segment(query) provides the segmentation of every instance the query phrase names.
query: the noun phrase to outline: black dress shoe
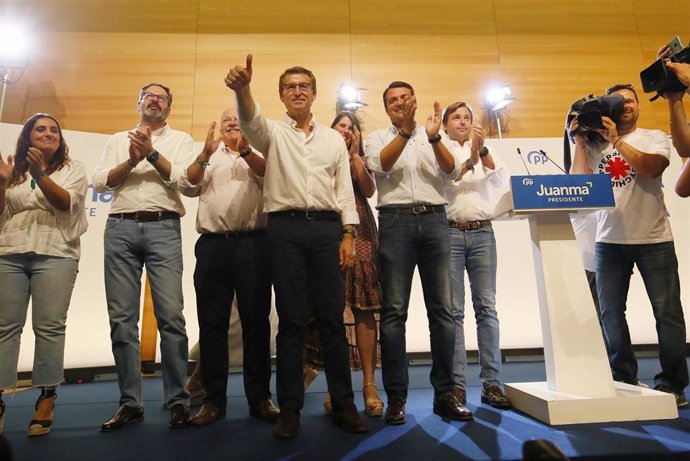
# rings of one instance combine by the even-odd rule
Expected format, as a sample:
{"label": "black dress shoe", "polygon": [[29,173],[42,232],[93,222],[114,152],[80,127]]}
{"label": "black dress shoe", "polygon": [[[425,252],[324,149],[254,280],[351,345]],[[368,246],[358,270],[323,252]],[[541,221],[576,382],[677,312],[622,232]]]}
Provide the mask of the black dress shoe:
{"label": "black dress shoe", "polygon": [[482,403],[486,403],[493,407],[501,409],[507,409],[512,407],[512,404],[498,384],[492,384],[482,388],[481,399]]}
{"label": "black dress shoe", "polygon": [[339,409],[335,409],[333,415],[333,423],[343,428],[346,432],[357,433],[365,433],[369,432],[369,427],[359,413],[355,405],[351,403]]}
{"label": "black dress shoe", "polygon": [[455,386],[452,391],[452,392],[461,404],[466,405],[467,402],[466,391],[465,389],[458,387],[460,386]]}
{"label": "black dress shoe", "polygon": [[250,406],[249,412],[250,416],[274,423],[277,421],[280,411],[274,404],[271,399],[266,399],[253,406]]}
{"label": "black dress shoe", "polygon": [[181,403],[177,403],[170,410],[171,412],[169,424],[169,427],[174,429],[177,428],[182,428],[188,426],[190,422],[190,411],[188,407]]}
{"label": "black dress shoe", "polygon": [[298,435],[300,424],[300,412],[296,409],[283,409],[278,416],[277,421],[273,429],[273,436],[280,439],[287,439],[296,437]]}
{"label": "black dress shoe", "polygon": [[125,405],[121,405],[113,417],[101,425],[100,432],[110,432],[118,430],[135,423],[139,422],[143,420],[144,410],[140,407],[136,407]]}
{"label": "black dress shoe", "polygon": [[405,402],[402,397],[394,396],[389,399],[385,415],[385,423],[392,425],[400,425],[406,423],[405,408]]}
{"label": "black dress shoe", "polygon": [[212,404],[208,403],[204,403],[196,415],[191,418],[190,423],[194,426],[200,427],[208,425],[216,421],[225,415],[225,409],[222,409]]}
{"label": "black dress shoe", "polygon": [[447,392],[434,399],[433,412],[443,418],[447,418],[453,420],[473,420],[473,415],[471,411],[459,402],[455,395],[451,392]]}

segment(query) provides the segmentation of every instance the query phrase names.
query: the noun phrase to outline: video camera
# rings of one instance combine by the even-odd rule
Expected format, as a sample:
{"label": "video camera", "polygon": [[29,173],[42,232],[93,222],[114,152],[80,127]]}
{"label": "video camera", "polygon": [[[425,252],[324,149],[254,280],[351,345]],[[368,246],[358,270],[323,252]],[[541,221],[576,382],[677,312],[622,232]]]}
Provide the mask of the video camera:
{"label": "video camera", "polygon": [[[566,172],[570,172],[571,162],[571,142],[574,143],[574,135],[580,133],[585,134],[587,141],[591,143],[604,141],[603,136],[595,130],[603,126],[602,117],[608,117],[617,124],[620,122],[624,109],[625,98],[622,95],[614,93],[614,94],[603,96],[594,96],[591,94],[584,98],[579,99],[572,103],[570,107],[566,118],[564,138],[564,155],[563,160]],[[578,119],[578,131],[572,133],[569,131],[571,122],[576,118]]]}
{"label": "video camera", "polygon": [[678,79],[675,74],[666,67],[664,60],[668,59],[673,62],[684,63],[690,63],[690,47],[683,47],[679,37],[677,36],[666,45],[666,51],[650,66],[640,72],[640,77],[643,87],[645,93],[657,92],[657,95],[653,97],[650,101],[654,101],[665,92],[680,92],[686,90],[687,86],[683,85]]}
{"label": "video camera", "polygon": [[570,133],[571,141],[574,142],[573,135],[580,133],[585,133],[588,142],[602,141],[603,137],[594,130],[603,127],[602,117],[609,117],[614,123],[618,124],[623,114],[625,98],[621,95],[616,93],[604,96],[594,96],[590,94],[588,97],[577,100],[570,107],[566,120],[566,130],[568,130],[573,119],[577,118],[578,122],[578,130],[574,133]]}

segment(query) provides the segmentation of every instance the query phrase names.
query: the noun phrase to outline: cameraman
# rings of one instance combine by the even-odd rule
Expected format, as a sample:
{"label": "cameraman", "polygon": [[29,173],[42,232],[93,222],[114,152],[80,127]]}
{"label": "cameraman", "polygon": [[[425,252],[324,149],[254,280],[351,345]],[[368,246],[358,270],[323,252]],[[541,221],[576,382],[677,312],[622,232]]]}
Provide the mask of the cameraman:
{"label": "cameraman", "polygon": [[616,208],[597,211],[597,224],[595,256],[597,291],[600,303],[600,313],[614,379],[631,384],[638,384],[638,368],[625,316],[627,297],[631,275],[635,264],[643,279],[652,307],[656,322],[662,371],[654,377],[656,390],[674,394],[678,408],[689,405],[683,390],[688,384],[688,370],[684,353],[686,333],[680,294],[678,266],[670,224],[663,198],[661,176],[669,164],[670,148],[668,140],[662,131],[637,128],[639,105],[637,95],[632,85],[616,85],[606,90],[606,94],[620,94],[625,100],[623,114],[617,124],[607,117],[602,117],[602,127],[596,130],[605,140],[600,143],[588,143],[585,134],[579,131],[576,117],[569,127],[576,143],[572,172],[577,174],[610,173]]}

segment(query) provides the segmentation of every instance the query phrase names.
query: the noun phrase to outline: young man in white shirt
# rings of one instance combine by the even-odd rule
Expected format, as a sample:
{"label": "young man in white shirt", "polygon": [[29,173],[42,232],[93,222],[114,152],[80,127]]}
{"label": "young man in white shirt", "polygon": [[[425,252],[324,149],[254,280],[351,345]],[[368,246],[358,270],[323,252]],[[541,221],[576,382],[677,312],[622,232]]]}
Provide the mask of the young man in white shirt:
{"label": "young man in white shirt", "polygon": [[264,181],[264,212],[268,213],[267,236],[279,323],[277,342],[277,394],[281,411],[272,434],[278,438],[292,438],[298,434],[304,397],[304,381],[302,363],[303,334],[306,322],[307,293],[311,295],[315,306],[323,347],[323,359],[333,407],[333,422],[349,432],[369,432],[368,426],[359,414],[354,403],[348,359],[348,348],[342,316],[344,300],[341,268],[351,267],[354,254],[354,227],[359,221],[356,210],[347,150],[341,134],[315,120],[311,112],[311,106],[316,97],[316,79],[310,71],[301,67],[288,68],[279,78],[279,95],[288,112],[280,121],[266,120],[251,95],[252,55],[248,55],[245,66],[238,65],[230,69],[225,79],[226,85],[236,93],[241,127],[251,144],[264,154],[266,159],[266,173]]}
{"label": "young man in white shirt", "polygon": [[434,412],[445,418],[460,420],[472,419],[472,413],[453,395],[453,357],[455,333],[451,300],[450,247],[444,190],[448,182],[456,177],[459,169],[453,156],[440,141],[441,113],[440,103],[435,103],[433,116],[429,117],[426,127],[417,124],[415,120],[417,105],[412,86],[406,82],[394,81],[383,93],[384,106],[391,122],[391,127],[370,133],[366,141],[366,154],[377,184],[379,219],[379,258],[382,281],[382,304],[380,326],[382,357],[382,377],[388,400],[385,418],[387,424],[397,425],[406,423],[405,405],[409,382],[406,352],[405,331],[411,286],[415,267],[419,270],[429,322],[432,360],[431,381],[434,391]]}
{"label": "young man in white shirt", "polygon": [[638,128],[639,106],[637,95],[631,84],[620,84],[607,89],[607,94],[620,94],[624,99],[624,112],[616,123],[607,116],[602,116],[602,126],[596,130],[605,139],[600,143],[588,143],[584,134],[580,132],[577,117],[571,122],[570,131],[576,142],[575,154],[571,171],[577,174],[589,174],[593,172],[610,175],[616,205],[614,209],[598,211],[595,256],[597,290],[609,357],[614,379],[631,384],[638,384],[638,368],[625,316],[627,295],[633,267],[637,266],[648,293],[655,318],[658,337],[661,372],[654,377],[655,389],[674,394],[678,408],[689,405],[683,390],[688,384],[688,370],[685,355],[686,330],[680,295],[680,285],[677,261],[671,228],[663,196],[661,176],[669,164],[670,144],[662,131]]}
{"label": "young man in white shirt", "polygon": [[461,403],[466,404],[467,358],[464,335],[465,269],[468,274],[476,323],[480,370],[480,378],[482,385],[481,401],[497,408],[511,408],[511,403],[502,390],[498,376],[501,369],[501,359],[499,323],[495,306],[497,262],[496,243],[492,226],[493,207],[498,197],[509,188],[509,174],[502,162],[494,157],[484,143],[484,131],[481,125],[473,122],[473,112],[465,102],[456,102],[445,109],[441,120],[447,137],[442,141],[454,156],[461,167],[458,177],[446,188],[448,222],[450,228],[452,295],[455,324],[455,348],[453,373],[456,396]]}
{"label": "young man in white shirt", "polygon": [[188,354],[188,344],[183,313],[182,260],[180,218],[185,212],[177,186],[178,177],[193,158],[193,140],[188,134],[172,129],[166,121],[171,109],[172,95],[168,87],[152,82],[141,89],[137,108],[140,115],[139,124],[132,130],[117,133],[110,137],[93,179],[94,189],[100,192],[113,190],[113,198],[104,236],[105,289],[111,328],[111,340],[120,390],[120,407],[114,416],[101,426],[101,432],[112,432],[142,420],[144,414],[138,328],[142,269],[145,264],[150,283],[161,340],[161,355],[165,405],[171,410],[170,428],[185,427],[189,420],[189,393],[184,389]]}
{"label": "young man in white shirt", "polygon": [[275,423],[279,411],[271,401],[270,382],[271,375],[270,336],[271,283],[265,241],[266,219],[262,209],[262,182],[266,164],[262,156],[254,151],[240,131],[238,118],[235,109],[227,109],[221,116],[220,137],[214,138],[216,122],[211,124],[202,151],[183,173],[179,182],[183,195],[200,198],[195,227],[201,235],[195,246],[196,265],[194,275],[200,336],[200,363],[201,381],[206,392],[202,407],[192,420],[194,426],[205,426],[224,416],[226,411],[229,356],[228,349],[228,333],[232,301],[235,293],[242,330],[243,368],[244,386],[251,416]]}

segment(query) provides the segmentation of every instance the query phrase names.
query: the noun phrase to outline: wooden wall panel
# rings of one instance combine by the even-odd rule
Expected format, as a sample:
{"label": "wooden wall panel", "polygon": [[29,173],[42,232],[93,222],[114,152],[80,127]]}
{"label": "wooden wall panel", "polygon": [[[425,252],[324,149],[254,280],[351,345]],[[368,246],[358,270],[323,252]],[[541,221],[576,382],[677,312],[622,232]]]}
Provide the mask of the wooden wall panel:
{"label": "wooden wall panel", "polygon": [[[577,5],[549,0],[477,0],[452,3],[445,0],[352,0],[341,2],[306,0],[298,4],[276,0],[195,1],[181,0],[65,0],[49,2],[34,0],[0,0],[0,19],[15,16],[14,21],[33,23],[31,63],[21,81],[9,88],[3,121],[18,123],[36,110],[52,112],[70,129],[109,133],[131,127],[136,120],[135,106],[138,87],[155,79],[171,86],[175,96],[170,123],[202,140],[208,126],[235,97],[222,83],[230,64],[243,63],[247,52],[255,53],[256,76],[253,88],[266,113],[275,117],[284,113],[277,96],[277,76],[288,66],[303,65],[316,72],[319,92],[313,112],[324,122],[329,122],[334,113],[335,93],[339,83],[349,81],[368,89],[362,96],[370,106],[361,111],[368,131],[389,124],[381,103],[381,93],[390,80],[408,80],[417,90],[420,107],[418,121],[423,123],[435,99],[444,105],[460,99],[468,101],[486,123],[482,94],[493,83],[506,83],[512,87],[516,101],[508,107],[508,136],[560,136],[565,112],[571,101],[590,92],[598,93],[615,81],[631,81],[639,86],[639,71],[653,61],[657,48],[676,34],[690,41],[690,0],[581,0]],[[649,103],[647,95],[643,95],[641,126],[669,128],[666,102]]]}
{"label": "wooden wall panel", "polygon": [[[350,77],[350,54],[348,37],[340,34],[332,35],[305,35],[293,34],[284,36],[262,35],[199,35],[199,41],[195,87],[194,124],[193,135],[195,139],[204,139],[210,121],[217,120],[225,107],[234,105],[235,97],[233,92],[226,87],[223,80],[229,68],[237,64],[244,65],[248,51],[254,53],[252,93],[261,106],[264,113],[273,118],[281,117],[285,110],[278,96],[278,78],[285,69],[298,65],[310,69],[315,75],[317,82],[317,96],[312,111],[322,123],[330,124],[335,113],[336,92],[339,84]],[[310,53],[304,52],[315,44],[319,44]]]}

